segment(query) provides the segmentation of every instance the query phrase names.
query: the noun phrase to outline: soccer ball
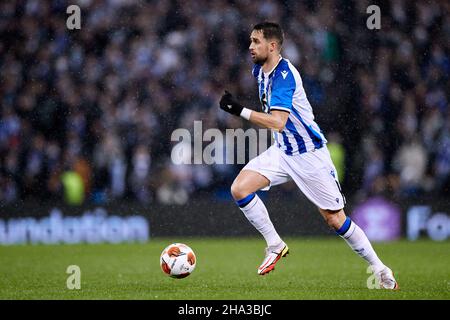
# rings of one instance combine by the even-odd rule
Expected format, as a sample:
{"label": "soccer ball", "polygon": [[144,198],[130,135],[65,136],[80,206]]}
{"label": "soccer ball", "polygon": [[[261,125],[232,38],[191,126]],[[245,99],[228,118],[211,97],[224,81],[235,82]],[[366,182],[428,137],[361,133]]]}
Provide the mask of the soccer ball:
{"label": "soccer ball", "polygon": [[162,252],[160,258],[160,264],[162,271],[171,277],[176,278],[184,278],[191,274],[195,268],[196,264],[196,258],[195,254],[192,249],[188,246],[184,244],[180,243],[173,243],[166,247]]}

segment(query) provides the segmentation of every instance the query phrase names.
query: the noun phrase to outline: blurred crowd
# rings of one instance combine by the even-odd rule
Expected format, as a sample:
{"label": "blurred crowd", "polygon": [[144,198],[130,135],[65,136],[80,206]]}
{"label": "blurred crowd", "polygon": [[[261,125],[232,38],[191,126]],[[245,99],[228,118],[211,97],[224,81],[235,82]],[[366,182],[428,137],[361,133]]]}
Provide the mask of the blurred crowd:
{"label": "blurred crowd", "polygon": [[[447,195],[450,187],[450,115],[448,106],[450,97],[450,1],[350,1],[198,0],[180,1],[75,0],[81,9],[81,30],[67,30],[66,23],[68,2],[58,0],[18,0],[0,2],[0,204],[30,199],[49,201],[63,198],[75,204],[90,201],[101,203],[118,199],[133,199],[141,202],[184,203],[199,194],[229,198],[229,187],[241,165],[175,165],[171,160],[171,133],[178,128],[186,128],[192,132],[195,120],[202,120],[203,128],[249,128],[249,123],[219,111],[218,102],[224,89],[231,91],[248,107],[257,108],[257,87],[251,73],[252,64],[248,52],[249,34],[253,25],[261,21],[278,21],[286,31],[283,53],[299,70],[318,122],[328,139],[347,195],[363,197],[384,193],[407,197],[424,194]],[[381,30],[367,29],[367,7],[375,3],[381,7]]]}

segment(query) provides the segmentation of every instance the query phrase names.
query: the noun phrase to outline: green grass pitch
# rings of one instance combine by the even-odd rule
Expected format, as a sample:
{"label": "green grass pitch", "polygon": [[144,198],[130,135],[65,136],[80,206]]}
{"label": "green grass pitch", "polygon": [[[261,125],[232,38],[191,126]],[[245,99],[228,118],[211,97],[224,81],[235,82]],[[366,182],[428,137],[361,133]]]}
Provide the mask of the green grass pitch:
{"label": "green grass pitch", "polygon": [[[0,246],[0,299],[175,299],[179,300],[202,299],[214,300],[227,299],[273,300],[322,299],[450,299],[450,241],[436,242],[423,240],[415,242],[400,241],[389,243],[375,243],[374,247],[383,261],[393,269],[401,289],[395,292],[367,288],[367,264],[361,259],[339,238],[285,238],[290,248],[290,254],[279,262],[273,272],[265,276],[257,276],[256,269],[263,258],[264,240],[257,238],[176,238],[170,239],[153,239],[144,244],[56,245]],[[171,242],[184,242],[193,248],[197,256],[197,265],[193,274],[184,279],[174,279],[164,275],[159,266],[159,257],[162,250]],[[67,290],[66,282],[69,275],[65,271],[69,265],[78,265],[81,270],[81,290]]]}

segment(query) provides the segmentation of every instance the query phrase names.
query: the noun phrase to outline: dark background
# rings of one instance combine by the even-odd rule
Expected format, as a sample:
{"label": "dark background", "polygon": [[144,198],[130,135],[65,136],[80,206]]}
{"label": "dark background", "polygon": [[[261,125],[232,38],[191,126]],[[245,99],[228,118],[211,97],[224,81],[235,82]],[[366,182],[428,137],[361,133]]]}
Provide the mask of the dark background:
{"label": "dark background", "polygon": [[[65,193],[69,187],[63,180],[64,173],[73,173],[82,180],[84,198],[80,202],[86,206],[128,204],[158,211],[162,218],[181,214],[185,207],[196,212],[206,212],[211,225],[222,223],[241,225],[228,189],[242,165],[195,165],[175,166],[171,161],[171,133],[178,128],[193,129],[193,120],[203,120],[203,128],[250,128],[248,123],[219,111],[218,102],[224,89],[231,90],[247,107],[256,108],[258,104],[256,83],[251,74],[252,65],[248,54],[249,34],[255,23],[267,20],[279,22],[285,30],[284,55],[298,68],[318,123],[332,145],[343,148],[344,160],[340,174],[344,192],[350,205],[376,195],[383,195],[401,204],[425,197],[448,201],[450,174],[450,118],[448,105],[450,94],[450,3],[446,1],[230,1],[226,0],[154,1],[81,1],[71,3],[56,1],[1,1],[0,7],[0,209],[3,216],[32,204],[45,207],[66,201]],[[296,187],[291,183],[280,187],[267,202],[268,207],[274,206],[274,220],[290,218],[300,196]],[[381,30],[368,30],[366,8],[372,4],[380,5],[381,12]],[[81,9],[81,30],[67,30],[68,4],[78,4]],[[217,203],[220,212],[207,212],[211,203]],[[304,220],[315,214],[312,206]],[[212,230],[228,230],[229,225]]]}

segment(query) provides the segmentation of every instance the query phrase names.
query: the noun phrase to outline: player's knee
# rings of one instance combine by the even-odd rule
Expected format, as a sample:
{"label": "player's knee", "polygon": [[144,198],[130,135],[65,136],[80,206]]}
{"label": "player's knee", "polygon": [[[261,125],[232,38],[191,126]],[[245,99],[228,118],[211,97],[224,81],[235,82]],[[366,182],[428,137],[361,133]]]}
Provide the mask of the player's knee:
{"label": "player's knee", "polygon": [[335,230],[338,230],[341,226],[340,218],[339,218],[338,214],[332,213],[328,214],[325,217],[326,222],[329,227]]}
{"label": "player's knee", "polygon": [[231,193],[234,199],[236,200],[240,200],[248,196],[249,192],[246,191],[246,189],[243,184],[235,180],[232,185],[231,188]]}

